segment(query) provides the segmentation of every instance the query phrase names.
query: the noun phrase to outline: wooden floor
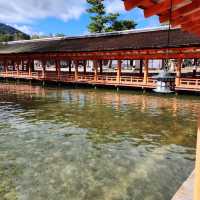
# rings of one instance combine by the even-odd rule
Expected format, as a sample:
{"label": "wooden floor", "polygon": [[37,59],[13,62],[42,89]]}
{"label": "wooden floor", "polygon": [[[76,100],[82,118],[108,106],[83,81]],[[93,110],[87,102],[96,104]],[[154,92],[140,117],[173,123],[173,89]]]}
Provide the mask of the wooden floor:
{"label": "wooden floor", "polygon": [[189,178],[185,181],[181,187],[177,192],[173,198],[171,199],[174,200],[193,200],[194,192],[194,185],[195,173],[193,172]]}
{"label": "wooden floor", "polygon": [[[88,74],[86,75],[80,72],[76,78],[74,73],[70,74],[66,72],[61,72],[59,75],[54,72],[46,72],[44,76],[41,71],[28,73],[29,72],[22,72],[10,71],[8,72],[0,72],[0,77],[2,78],[6,78],[23,79],[28,80],[49,81],[53,82],[74,83],[84,84],[95,85],[103,85],[108,86],[137,88],[146,89],[144,88],[150,89],[154,89],[156,86],[156,80],[151,77],[150,76],[146,82],[145,82],[141,76],[122,75],[119,80],[118,78],[117,80],[117,76],[111,75],[99,75],[95,77],[94,74]],[[177,91],[185,91],[200,92],[200,77],[198,78],[181,78],[180,83],[175,89]]]}

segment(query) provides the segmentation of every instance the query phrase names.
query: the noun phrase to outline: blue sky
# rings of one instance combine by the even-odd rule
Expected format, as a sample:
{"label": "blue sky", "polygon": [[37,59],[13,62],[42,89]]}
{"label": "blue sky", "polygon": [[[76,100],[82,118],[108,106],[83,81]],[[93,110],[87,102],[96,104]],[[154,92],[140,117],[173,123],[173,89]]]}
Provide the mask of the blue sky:
{"label": "blue sky", "polygon": [[[46,35],[50,34],[63,33],[66,35],[80,35],[88,33],[87,26],[90,20],[89,16],[86,12],[87,5],[85,0],[25,0],[10,0],[6,2],[5,0],[0,0],[0,22],[8,24],[13,26],[29,34],[41,34]],[[129,12],[125,11],[121,0],[105,0],[105,4],[107,12],[120,12],[120,19],[128,19],[135,20],[138,24],[137,28],[158,27],[159,23],[157,16],[145,19],[143,15],[143,11],[137,8]]]}

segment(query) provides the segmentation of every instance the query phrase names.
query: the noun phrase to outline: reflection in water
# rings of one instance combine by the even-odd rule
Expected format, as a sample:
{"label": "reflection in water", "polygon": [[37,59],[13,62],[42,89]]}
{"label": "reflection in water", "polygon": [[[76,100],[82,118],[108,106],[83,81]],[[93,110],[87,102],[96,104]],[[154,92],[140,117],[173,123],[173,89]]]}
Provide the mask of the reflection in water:
{"label": "reflection in water", "polygon": [[39,200],[60,200],[64,199],[79,200],[169,200],[183,181],[191,172],[194,166],[196,129],[196,117],[200,104],[199,99],[194,97],[165,97],[122,92],[117,93],[112,91],[81,89],[68,89],[42,88],[37,86],[6,84],[1,83],[0,88],[0,193],[0,199]]}

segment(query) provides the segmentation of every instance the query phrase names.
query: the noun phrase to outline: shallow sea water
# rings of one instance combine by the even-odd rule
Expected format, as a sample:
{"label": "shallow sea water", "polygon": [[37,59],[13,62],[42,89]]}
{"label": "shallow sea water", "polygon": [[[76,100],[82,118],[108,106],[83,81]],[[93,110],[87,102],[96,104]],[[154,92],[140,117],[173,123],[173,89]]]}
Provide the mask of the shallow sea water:
{"label": "shallow sea water", "polygon": [[183,182],[190,174],[194,167],[196,134],[197,114],[200,107],[200,98],[193,96],[163,96],[137,93],[130,91],[124,91],[118,92],[111,90],[77,89],[67,88],[43,88],[39,86],[33,86],[22,84],[11,84],[0,83],[0,200],[170,200],[173,195]]}

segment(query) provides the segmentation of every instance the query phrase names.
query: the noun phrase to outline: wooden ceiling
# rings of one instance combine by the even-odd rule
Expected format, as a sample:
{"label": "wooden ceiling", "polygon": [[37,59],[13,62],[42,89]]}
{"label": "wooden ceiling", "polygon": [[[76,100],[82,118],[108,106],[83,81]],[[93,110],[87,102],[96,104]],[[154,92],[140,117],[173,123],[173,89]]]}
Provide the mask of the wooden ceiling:
{"label": "wooden ceiling", "polygon": [[174,27],[180,27],[183,29],[182,30],[190,32],[196,35],[200,36],[200,0],[123,0],[125,5],[126,10],[130,10],[134,8],[135,7],[143,8],[145,17],[149,17],[154,15],[158,15],[159,17],[160,22],[164,24],[170,22],[173,28]]}

